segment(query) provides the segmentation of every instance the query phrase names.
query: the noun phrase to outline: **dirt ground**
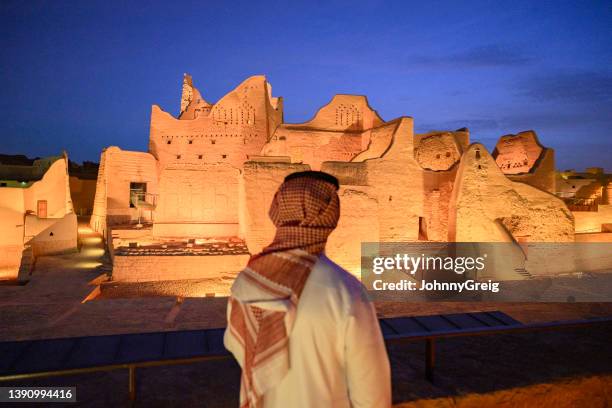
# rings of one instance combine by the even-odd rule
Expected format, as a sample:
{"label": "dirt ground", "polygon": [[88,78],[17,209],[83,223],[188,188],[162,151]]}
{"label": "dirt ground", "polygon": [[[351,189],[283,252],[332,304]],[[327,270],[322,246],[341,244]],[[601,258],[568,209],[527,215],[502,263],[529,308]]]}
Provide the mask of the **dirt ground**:
{"label": "dirt ground", "polygon": [[[394,403],[404,407],[469,407],[508,406],[601,407],[612,406],[612,349],[608,346],[612,335],[612,324],[594,329],[450,339],[438,341],[435,385],[424,380],[424,345],[419,343],[388,346],[392,366]],[[81,225],[81,252],[59,256],[38,258],[29,283],[23,286],[0,286],[0,341],[221,327],[225,325],[225,298],[185,298],[162,297],[97,299],[83,302],[97,286],[108,267],[100,237]],[[138,406],[188,406],[220,407],[237,406],[239,370],[232,360],[138,370]],[[379,316],[420,315],[469,311],[500,310],[522,322],[529,323],[612,315],[612,303],[463,303],[451,302],[429,303],[380,302],[376,304]],[[77,400],[84,406],[125,406],[127,402],[127,371],[121,371],[16,382],[20,385],[77,386]]]}

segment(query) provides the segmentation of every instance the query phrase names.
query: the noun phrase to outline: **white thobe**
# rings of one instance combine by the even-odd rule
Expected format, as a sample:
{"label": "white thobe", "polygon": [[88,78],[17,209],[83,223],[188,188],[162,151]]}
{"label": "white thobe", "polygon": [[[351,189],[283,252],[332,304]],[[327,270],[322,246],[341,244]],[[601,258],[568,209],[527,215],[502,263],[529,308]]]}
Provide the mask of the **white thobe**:
{"label": "white thobe", "polygon": [[304,288],[298,304],[294,325],[289,337],[289,348],[290,370],[278,385],[264,394],[263,403],[264,408],[290,407],[300,408],[389,407],[391,402],[390,365],[374,308],[367,297],[365,289],[355,277],[322,255],[314,266]]}

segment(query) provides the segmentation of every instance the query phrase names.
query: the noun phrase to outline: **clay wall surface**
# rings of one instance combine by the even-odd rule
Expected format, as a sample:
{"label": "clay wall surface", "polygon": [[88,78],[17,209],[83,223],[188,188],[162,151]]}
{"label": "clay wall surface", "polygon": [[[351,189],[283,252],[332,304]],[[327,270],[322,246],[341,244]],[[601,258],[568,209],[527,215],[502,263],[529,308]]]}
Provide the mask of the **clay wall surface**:
{"label": "clay wall surface", "polygon": [[284,124],[284,127],[291,129],[315,129],[340,132],[351,131],[361,131],[373,128],[382,125],[384,122],[380,117],[377,112],[370,107],[366,97],[359,95],[344,95],[340,94],[334,96],[328,104],[319,109],[315,115],[310,121],[299,124]]}
{"label": "clay wall surface", "polygon": [[159,196],[155,213],[155,222],[153,228],[153,235],[158,236],[178,237],[235,236],[239,234],[239,183],[240,171],[227,163],[220,164],[204,164],[197,166],[168,166],[161,171],[159,185]]}
{"label": "clay wall surface", "polygon": [[107,214],[106,203],[107,192],[106,185],[106,150],[111,148],[107,148],[101,153],[100,162],[98,169],[98,175],[96,181],[96,188],[93,205],[92,214],[90,218],[90,225],[93,230],[100,233],[106,240],[107,236],[107,223],[106,218]]}
{"label": "clay wall surface", "polygon": [[585,179],[579,178],[568,178],[566,179],[558,175],[557,174],[556,181],[556,194],[561,197],[565,198],[569,198],[576,197],[577,192],[581,190],[584,187],[592,184],[597,182],[597,180],[590,178]]}
{"label": "clay wall surface", "polygon": [[100,232],[105,231],[107,221],[111,226],[138,220],[139,210],[135,208],[130,208],[130,183],[147,183],[147,193],[156,196],[158,189],[158,175],[157,164],[154,157],[150,154],[141,152],[125,151],[113,146],[106,149],[102,154],[97,183],[97,187],[91,224],[93,229]]}
{"label": "clay wall surface", "polygon": [[95,194],[96,192],[97,180],[86,179],[82,179],[72,176],[69,179],[72,203],[75,213],[79,215],[91,215],[93,210]]}
{"label": "clay wall surface", "polygon": [[555,164],[554,155],[554,149],[546,148],[542,153],[537,165],[530,172],[522,174],[505,174],[510,180],[524,183],[553,194],[558,190],[556,186]]}
{"label": "clay wall surface", "polygon": [[458,170],[451,202],[451,218],[454,222],[451,228],[451,239],[458,242],[510,242],[514,239],[521,242],[573,242],[574,222],[572,215],[561,199],[526,184],[509,180],[501,171],[491,156],[481,144],[475,143],[463,155]]}
{"label": "clay wall surface", "polygon": [[32,246],[33,256],[49,255],[63,253],[69,251],[76,250],[77,246],[77,230],[78,226],[77,217],[74,213],[70,213],[59,219],[41,219],[32,215],[25,216],[25,225],[24,238],[26,243]]}
{"label": "clay wall surface", "polygon": [[534,166],[544,150],[544,148],[539,142],[534,131],[526,131],[513,135],[506,135],[501,137],[496,145],[493,155],[497,164],[504,174],[519,174],[529,172]]}
{"label": "clay wall surface", "polygon": [[63,218],[67,213],[72,211],[72,207],[68,183],[67,160],[61,159],[57,159],[49,168],[41,180],[34,182],[31,186],[24,190],[24,207],[25,211],[37,212],[37,204],[38,200],[47,200],[47,218]]}
{"label": "clay wall surface", "polygon": [[[40,180],[33,182],[26,188],[14,188],[6,187],[0,188],[0,224],[4,226],[3,232],[0,236],[0,269],[5,271],[10,267],[11,274],[0,272],[2,279],[16,279],[24,250],[31,245],[34,256],[76,248],[77,244],[77,224],[76,217],[73,212],[68,180],[67,165],[67,156],[39,161],[47,170]],[[46,201],[46,214],[45,218],[39,218],[37,213],[39,200]]]}
{"label": "clay wall surface", "polygon": [[184,120],[191,120],[203,115],[208,115],[212,106],[203,98],[198,89],[193,86],[193,81],[191,76],[187,74],[184,74],[180,111],[179,115],[179,119]]}
{"label": "clay wall surface", "polygon": [[555,169],[554,150],[552,149],[543,147],[539,141],[534,131],[527,131],[512,135],[505,135],[500,138],[492,154],[499,167],[505,175],[512,180],[528,184],[547,192],[554,193],[557,191],[555,187]]}
{"label": "clay wall surface", "polygon": [[275,193],[278,188],[288,174],[296,172],[310,170],[309,166],[300,164],[255,162],[244,163],[241,199],[241,212],[243,216],[241,222],[244,226],[243,231],[245,240],[250,253],[256,253],[273,241],[275,228],[268,215],[268,211]]}
{"label": "clay wall surface", "polygon": [[602,232],[602,228],[603,224],[612,224],[612,205],[598,205],[598,211],[578,211],[572,212],[575,219],[575,231],[577,234],[582,233]]}
{"label": "clay wall surface", "polygon": [[0,234],[0,279],[16,279],[23,249],[24,219],[24,202],[23,198],[24,188],[11,188],[5,187],[0,189],[0,225],[2,225],[2,234]]}
{"label": "clay wall surface", "polygon": [[124,282],[140,282],[199,279],[223,279],[229,282],[242,270],[248,261],[249,255],[201,256],[189,256],[115,256],[112,275],[113,281]]}
{"label": "clay wall surface", "polygon": [[417,162],[424,170],[443,171],[450,170],[460,159],[463,149],[462,145],[454,134],[450,132],[440,132],[427,134],[415,135],[415,141],[414,156]]}
{"label": "clay wall surface", "polygon": [[189,163],[228,163],[238,168],[253,155],[258,155],[271,134],[282,119],[282,111],[277,99],[271,97],[271,88],[263,76],[254,76],[246,80],[235,89],[212,106],[208,114],[203,113],[191,120],[179,120],[154,105],[152,109],[149,151],[159,160],[162,169],[168,164]]}
{"label": "clay wall surface", "polygon": [[263,148],[261,153],[265,156],[289,156],[292,163],[308,163],[313,170],[319,170],[323,161],[350,161],[363,150],[363,136],[361,132],[341,132],[300,129],[290,129],[280,126],[270,140]]}
{"label": "clay wall surface", "polygon": [[365,132],[364,133],[363,141],[367,141],[367,143],[363,150],[351,160],[355,162],[362,162],[368,159],[377,158],[381,157],[391,145],[393,140],[393,136],[396,131],[399,121],[394,121],[384,124]]}
{"label": "clay wall surface", "polygon": [[414,143],[413,118],[403,117],[397,120],[397,127],[393,136],[392,144],[380,158],[369,159],[365,161],[367,168],[368,185],[374,187],[378,205],[377,216],[379,224],[379,233],[380,241],[418,241],[419,221],[423,214],[424,181],[422,169],[414,159]]}

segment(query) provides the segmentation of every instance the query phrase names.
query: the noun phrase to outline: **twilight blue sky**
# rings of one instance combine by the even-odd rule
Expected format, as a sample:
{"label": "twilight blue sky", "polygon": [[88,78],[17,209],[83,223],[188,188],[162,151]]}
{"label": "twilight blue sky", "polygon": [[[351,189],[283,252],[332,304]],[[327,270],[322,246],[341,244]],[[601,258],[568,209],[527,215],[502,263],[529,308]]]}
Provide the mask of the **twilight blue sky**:
{"label": "twilight blue sky", "polygon": [[133,150],[147,149],[150,105],[155,103],[174,114],[178,111],[183,71],[191,74],[204,97],[212,103],[252,74],[265,74],[273,86],[273,95],[285,97],[285,121],[298,122],[307,120],[336,93],[364,94],[386,121],[402,115],[414,116],[416,131],[470,127],[473,141],[481,141],[491,148],[500,135],[535,129],[544,145],[556,148],[558,168],[578,168],[596,164],[612,171],[612,1],[479,1],[368,1],[364,2],[310,1],[242,2],[198,0],[193,2],[163,1],[0,1],[0,154],[52,155],[66,149],[73,160],[98,160],[101,149],[110,144]]}

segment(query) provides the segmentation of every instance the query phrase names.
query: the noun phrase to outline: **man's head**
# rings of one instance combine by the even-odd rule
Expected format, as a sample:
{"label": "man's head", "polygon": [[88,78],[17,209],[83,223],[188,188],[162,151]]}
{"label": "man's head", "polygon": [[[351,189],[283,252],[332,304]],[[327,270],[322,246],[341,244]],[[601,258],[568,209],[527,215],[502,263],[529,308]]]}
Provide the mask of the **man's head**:
{"label": "man's head", "polygon": [[315,171],[308,171],[304,172],[293,173],[286,177],[276,193],[269,211],[269,215],[277,229],[276,235],[272,244],[266,248],[263,252],[300,248],[312,253],[318,253],[324,249],[327,238],[337,225],[340,213],[339,198],[337,192],[339,184],[336,178],[326,173]]}

